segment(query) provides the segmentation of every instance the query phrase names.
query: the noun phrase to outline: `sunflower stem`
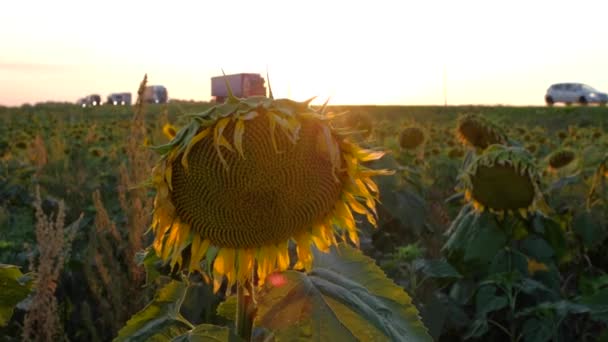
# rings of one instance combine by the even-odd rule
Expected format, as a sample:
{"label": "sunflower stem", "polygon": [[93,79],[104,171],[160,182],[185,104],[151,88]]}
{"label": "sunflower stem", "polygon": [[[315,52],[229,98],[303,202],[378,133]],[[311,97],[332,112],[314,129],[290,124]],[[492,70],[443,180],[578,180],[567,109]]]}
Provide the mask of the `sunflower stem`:
{"label": "sunflower stem", "polygon": [[237,307],[235,324],[237,334],[245,341],[251,341],[251,336],[254,316],[255,314],[255,305],[252,300],[251,293],[251,285],[249,281],[241,282],[239,281],[237,285]]}

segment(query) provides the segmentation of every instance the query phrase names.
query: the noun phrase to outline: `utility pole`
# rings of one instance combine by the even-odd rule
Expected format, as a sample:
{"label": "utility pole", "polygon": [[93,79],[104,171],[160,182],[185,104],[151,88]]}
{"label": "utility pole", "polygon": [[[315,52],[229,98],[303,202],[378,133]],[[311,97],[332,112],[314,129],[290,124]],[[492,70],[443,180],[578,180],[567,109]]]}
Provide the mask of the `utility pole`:
{"label": "utility pole", "polygon": [[447,107],[447,69],[445,64],[444,63],[443,70],[443,91],[444,103],[444,107]]}

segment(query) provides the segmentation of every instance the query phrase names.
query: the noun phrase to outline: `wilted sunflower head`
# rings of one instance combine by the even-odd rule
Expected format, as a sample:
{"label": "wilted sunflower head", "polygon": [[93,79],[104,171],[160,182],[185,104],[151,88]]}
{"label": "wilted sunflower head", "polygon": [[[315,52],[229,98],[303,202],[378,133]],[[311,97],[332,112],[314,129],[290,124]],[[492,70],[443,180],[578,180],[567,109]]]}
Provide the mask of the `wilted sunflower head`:
{"label": "wilted sunflower head", "polygon": [[518,213],[525,218],[528,212],[539,210],[544,213],[547,209],[540,190],[540,176],[530,154],[522,148],[508,147],[501,145],[492,145],[484,153],[476,157],[461,176],[461,186],[464,191],[466,200],[472,203],[475,208],[481,212],[486,209],[501,216],[506,213],[511,214]]}
{"label": "wilted sunflower head", "polygon": [[[231,97],[226,102],[194,116],[188,125],[182,128],[170,143],[156,148],[162,156],[153,170],[152,182],[156,189],[152,227],[155,234],[154,248],[161,258],[190,271],[199,270],[203,259],[212,264],[214,288],[218,289],[225,275],[230,286],[237,281],[253,280],[252,273],[255,268],[260,283],[272,271],[286,269],[296,261],[290,261],[288,245],[292,240],[297,246],[297,267],[309,269],[312,261],[311,244],[326,252],[336,241],[336,232],[358,244],[358,236],[352,211],[365,216],[373,225],[378,189],[371,177],[390,173],[385,170],[372,170],[361,164],[367,161],[378,159],[385,153],[361,149],[330,125],[330,117],[310,108],[307,101],[302,103],[284,99],[255,98],[239,99]],[[190,245],[190,261],[182,260],[182,251]]]}
{"label": "wilted sunflower head", "polygon": [[549,169],[552,171],[556,171],[565,167],[572,163],[576,159],[576,155],[572,149],[560,149],[550,154],[548,158]]}
{"label": "wilted sunflower head", "polygon": [[493,144],[505,144],[507,141],[506,137],[498,127],[480,115],[474,114],[467,114],[460,117],[457,124],[456,134],[459,140],[465,145],[476,147],[480,149],[484,149]]}
{"label": "wilted sunflower head", "polygon": [[424,132],[420,128],[416,127],[407,127],[400,132],[399,137],[399,144],[401,148],[406,149],[414,149],[420,146],[424,142],[425,138]]}

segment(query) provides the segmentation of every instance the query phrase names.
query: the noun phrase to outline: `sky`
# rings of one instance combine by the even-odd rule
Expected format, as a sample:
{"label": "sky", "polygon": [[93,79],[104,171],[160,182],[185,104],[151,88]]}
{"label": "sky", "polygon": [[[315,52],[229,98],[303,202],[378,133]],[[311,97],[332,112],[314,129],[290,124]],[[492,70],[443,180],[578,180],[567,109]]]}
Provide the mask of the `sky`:
{"label": "sky", "polygon": [[111,92],[136,92],[143,75],[148,74],[148,84],[165,84],[172,99],[206,101],[210,99],[211,77],[221,75],[222,69],[228,74],[246,72],[269,74],[274,96],[302,100],[317,96],[320,103],[329,98],[331,104],[420,105],[497,105],[542,105],[545,93],[550,84],[560,82],[582,82],[608,92],[608,1],[515,0],[507,1],[448,0],[302,1],[135,1],[114,0],[96,1],[43,1],[21,0],[3,3],[0,15],[0,105],[17,105],[47,101],[74,101],[94,92],[104,97]]}

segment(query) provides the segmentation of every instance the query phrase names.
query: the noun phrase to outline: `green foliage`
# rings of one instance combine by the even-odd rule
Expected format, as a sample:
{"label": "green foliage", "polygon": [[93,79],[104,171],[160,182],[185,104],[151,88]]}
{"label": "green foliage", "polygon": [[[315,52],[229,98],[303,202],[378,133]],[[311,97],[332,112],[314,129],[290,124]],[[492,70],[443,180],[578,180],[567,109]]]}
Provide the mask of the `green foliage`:
{"label": "green foliage", "polygon": [[15,306],[29,295],[32,289],[33,282],[30,276],[22,274],[18,267],[13,265],[0,264],[0,327],[6,326],[11,318]]}
{"label": "green foliage", "polygon": [[[356,136],[366,145],[387,147],[393,153],[370,167],[397,170],[395,177],[378,177],[381,194],[378,209],[378,228],[361,226],[361,246],[395,282],[389,286],[409,291],[433,340],[461,340],[467,337],[480,340],[518,339],[524,341],[590,341],[598,339],[608,323],[608,257],[605,253],[608,235],[608,195],[603,157],[608,144],[606,108],[590,107],[548,108],[520,107],[451,107],[345,106],[329,108],[333,112],[354,111],[369,119],[369,134]],[[101,275],[89,252],[95,213],[90,193],[99,188],[110,218],[123,234],[127,219],[118,199],[119,167],[126,159],[124,148],[132,115],[132,108],[104,106],[84,109],[67,104],[3,108],[0,114],[0,263],[28,267],[28,251],[36,251],[34,212],[31,205],[34,186],[41,185],[44,211],[52,212],[59,198],[65,200],[68,223],[85,214],[56,291],[61,307],[61,319],[69,340],[109,340],[116,332],[107,325],[111,317],[128,316],[132,313],[112,313],[104,303],[110,295],[85,285],[91,283],[90,274]],[[542,187],[551,210],[546,216],[532,215],[525,220],[509,218],[498,220],[490,213],[479,214],[454,191],[457,175],[478,152],[464,149],[454,137],[454,124],[459,113],[479,113],[504,128],[512,145],[536,147],[533,153],[543,174]],[[236,309],[235,298],[212,294],[204,283],[188,282],[180,306],[174,305],[181,296],[171,297],[165,287],[152,305],[172,336],[179,340],[229,339]],[[32,286],[26,275],[14,284],[19,293],[0,291],[2,299],[2,338],[10,340],[21,334],[25,290]],[[324,296],[333,288],[345,289],[333,282],[337,276],[359,283],[338,270],[328,268],[327,273],[290,275],[301,287],[313,289]],[[168,268],[151,252],[140,258],[148,277],[141,294],[153,291],[156,285],[167,281]],[[574,150],[578,157],[574,166],[555,174],[545,169],[547,156],[560,147]],[[153,146],[168,142],[160,130],[162,106],[149,105],[146,112],[146,136]],[[406,126],[422,127],[427,141],[414,152],[401,151],[396,135]],[[180,114],[203,112],[210,106],[205,103],[176,102],[166,106],[169,121],[180,127]],[[37,167],[32,143],[39,134],[48,152],[48,164]],[[162,326],[143,318],[129,323],[142,329],[142,336],[162,334]],[[117,270],[109,281],[113,289],[129,280]],[[332,306],[345,315],[352,309],[333,297]],[[361,298],[346,289],[340,300],[352,302]],[[116,291],[114,301],[130,300],[134,296]],[[377,296],[367,285],[360,284],[369,296]],[[116,266],[127,262],[116,256]],[[264,335],[263,329],[257,329],[255,336]],[[142,299],[135,309],[141,309],[145,303]],[[21,301],[11,319],[12,308]],[[173,294],[182,294],[174,284]],[[122,251],[122,244],[116,244],[116,251]],[[223,302],[215,314],[216,303]],[[107,256],[116,254],[112,248]]]}
{"label": "green foliage", "polygon": [[179,311],[186,293],[187,288],[184,283],[176,281],[171,281],[157,292],[152,302],[147,305],[144,309],[132,317],[120,331],[115,341],[162,341],[179,336],[189,331],[192,327],[190,323],[182,317]]}
{"label": "green foliage", "polygon": [[386,277],[373,261],[356,250],[345,245],[341,245],[330,253],[315,253],[314,269],[308,274],[292,271],[273,275],[260,295],[256,326],[267,330],[279,339],[301,338],[319,340],[394,340],[405,339],[409,341],[431,340],[419,318],[417,310],[406,293]]}

